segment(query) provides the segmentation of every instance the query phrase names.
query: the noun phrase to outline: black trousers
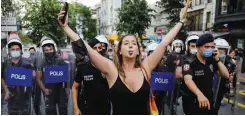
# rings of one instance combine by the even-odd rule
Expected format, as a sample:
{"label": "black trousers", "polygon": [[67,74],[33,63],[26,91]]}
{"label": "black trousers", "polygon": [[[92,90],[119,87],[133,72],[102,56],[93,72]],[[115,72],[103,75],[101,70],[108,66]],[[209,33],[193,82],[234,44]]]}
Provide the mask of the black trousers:
{"label": "black trousers", "polygon": [[33,96],[33,107],[36,115],[40,115],[41,114],[40,109],[41,95],[41,90],[37,83],[35,83],[34,86],[33,91],[34,89]]}
{"label": "black trousers", "polygon": [[213,103],[211,100],[210,103],[211,109],[209,110],[206,108],[199,108],[199,104],[197,99],[189,98],[191,97],[182,96],[183,106],[183,110],[186,115],[215,115],[215,109],[213,107]]}
{"label": "black trousers", "polygon": [[221,102],[223,100],[224,96],[229,90],[226,86],[227,81],[225,79],[221,79],[220,85],[217,97],[215,105],[215,112],[217,116],[218,114],[218,112],[220,108]]}
{"label": "black trousers", "polygon": [[8,101],[8,114],[11,115],[30,115],[31,105],[31,93],[28,94],[28,93],[25,94],[12,91],[11,94],[14,95],[10,97]]}
{"label": "black trousers", "polygon": [[67,110],[68,104],[68,96],[64,87],[63,89],[62,86],[52,86],[54,87],[49,87],[49,88],[51,91],[49,95],[45,95],[45,99],[44,97],[45,103],[45,107],[46,115],[57,115],[56,106],[57,105],[58,105],[59,115],[66,115],[68,114]]}
{"label": "black trousers", "polygon": [[164,100],[166,93],[165,91],[154,91],[155,100],[157,108],[158,108],[159,114],[161,114],[163,110],[163,106]]}

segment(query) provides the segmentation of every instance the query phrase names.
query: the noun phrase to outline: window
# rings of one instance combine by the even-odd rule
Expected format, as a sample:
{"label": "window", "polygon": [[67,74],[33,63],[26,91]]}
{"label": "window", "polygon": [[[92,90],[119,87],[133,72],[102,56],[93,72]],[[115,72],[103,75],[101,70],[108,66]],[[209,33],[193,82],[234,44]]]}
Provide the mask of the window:
{"label": "window", "polygon": [[207,30],[211,28],[211,12],[207,12],[206,19],[206,31],[209,31]]}
{"label": "window", "polygon": [[210,23],[211,16],[211,12],[207,12],[206,22],[209,23]]}
{"label": "window", "polygon": [[213,0],[208,0],[208,3],[211,3],[212,1]]}
{"label": "window", "polygon": [[193,18],[191,26],[191,31],[202,31],[203,23],[203,10],[199,11],[196,11],[189,14],[191,14]]}
{"label": "window", "polygon": [[195,4],[196,6],[199,5],[204,4],[204,0],[195,0]]}
{"label": "window", "polygon": [[124,2],[124,0],[121,0],[121,6],[123,6]]}

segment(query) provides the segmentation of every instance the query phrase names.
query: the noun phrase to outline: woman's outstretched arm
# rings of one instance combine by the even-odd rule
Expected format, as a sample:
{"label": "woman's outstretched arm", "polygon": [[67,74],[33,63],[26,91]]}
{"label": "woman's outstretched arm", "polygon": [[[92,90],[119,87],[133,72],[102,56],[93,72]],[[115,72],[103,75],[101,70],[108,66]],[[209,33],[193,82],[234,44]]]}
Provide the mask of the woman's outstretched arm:
{"label": "woman's outstretched arm", "polygon": [[113,76],[117,74],[117,70],[116,67],[112,61],[104,57],[90,47],[84,40],[80,39],[80,37],[69,27],[67,21],[68,23],[68,13],[67,15],[65,23],[63,24],[59,19],[63,18],[65,11],[61,11],[58,15],[58,20],[59,24],[63,30],[64,30],[71,40],[76,41],[78,41],[83,42],[88,52],[89,57],[93,65],[97,68],[103,73],[106,75],[107,79],[111,77],[115,77],[116,79],[116,76]]}
{"label": "woman's outstretched arm", "polygon": [[[163,39],[162,41],[158,46],[153,52],[152,54],[145,59],[142,63],[142,64],[145,68],[148,74],[150,74],[152,70],[156,67],[162,58],[164,54],[166,48],[172,41],[176,36],[185,22],[187,21],[186,19],[187,15],[187,11],[191,3],[191,0],[188,0],[184,8],[181,10],[180,15],[180,22],[175,25],[168,33]],[[149,77],[151,76],[149,75],[148,75]]]}

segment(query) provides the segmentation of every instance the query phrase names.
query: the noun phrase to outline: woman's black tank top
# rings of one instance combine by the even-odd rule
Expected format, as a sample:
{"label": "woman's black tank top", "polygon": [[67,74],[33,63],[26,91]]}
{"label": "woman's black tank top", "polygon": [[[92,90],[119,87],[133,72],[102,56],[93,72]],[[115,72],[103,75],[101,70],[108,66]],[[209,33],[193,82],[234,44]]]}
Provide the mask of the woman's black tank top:
{"label": "woman's black tank top", "polygon": [[113,110],[113,114],[116,115],[149,115],[148,105],[150,89],[150,86],[146,79],[144,77],[144,81],[141,87],[138,91],[134,93],[130,91],[122,81],[119,76],[118,77],[115,83],[110,89],[110,99],[112,103]]}

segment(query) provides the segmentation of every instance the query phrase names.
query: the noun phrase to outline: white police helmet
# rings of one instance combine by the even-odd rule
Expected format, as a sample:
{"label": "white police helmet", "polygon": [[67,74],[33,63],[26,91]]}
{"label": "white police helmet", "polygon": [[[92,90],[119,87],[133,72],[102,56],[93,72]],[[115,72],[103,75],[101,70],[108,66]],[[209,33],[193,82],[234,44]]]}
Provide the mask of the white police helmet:
{"label": "white police helmet", "polygon": [[227,51],[228,49],[227,54],[229,54],[230,48],[229,44],[226,40],[221,38],[218,38],[214,40],[215,46],[215,47],[219,49],[219,48],[222,49],[227,49]]}
{"label": "white police helmet", "polygon": [[9,45],[12,43],[16,43],[20,45],[20,47],[22,52],[23,45],[21,40],[17,33],[11,33],[8,39],[7,44],[8,48],[12,47]]}
{"label": "white police helmet", "polygon": [[108,44],[106,45],[109,46],[109,43],[107,38],[103,35],[97,35],[95,38],[102,43]]}
{"label": "white police helmet", "polygon": [[146,50],[149,52],[150,51],[154,51],[159,44],[155,42],[153,42],[148,45]]}
{"label": "white police helmet", "polygon": [[180,45],[181,47],[182,45],[182,51],[184,47],[183,41],[178,39],[174,40],[172,43],[172,47],[171,45],[172,49],[171,47],[172,51],[174,50],[174,46]]}
{"label": "white police helmet", "polygon": [[55,41],[50,38],[46,36],[44,36],[43,38],[42,36],[41,43],[41,47],[42,47],[47,44],[53,44],[54,46],[55,51],[59,50],[57,48],[57,46],[55,42],[53,42]]}
{"label": "white police helmet", "polygon": [[188,49],[188,42],[192,40],[198,40],[199,38],[199,36],[197,35],[192,35],[188,36],[185,42],[186,48],[187,51]]}

